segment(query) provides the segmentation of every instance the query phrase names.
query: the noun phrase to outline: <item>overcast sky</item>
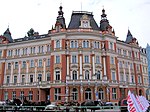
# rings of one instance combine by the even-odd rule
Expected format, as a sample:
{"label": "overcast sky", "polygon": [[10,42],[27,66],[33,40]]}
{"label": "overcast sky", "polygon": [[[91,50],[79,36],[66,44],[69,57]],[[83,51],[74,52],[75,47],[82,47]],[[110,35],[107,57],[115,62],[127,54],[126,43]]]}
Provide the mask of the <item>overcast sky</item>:
{"label": "overcast sky", "polygon": [[66,18],[66,25],[68,26],[71,17],[72,11],[86,11],[93,12],[94,17],[98,25],[100,23],[103,6],[105,10],[110,24],[115,30],[116,36],[119,37],[119,40],[125,40],[126,38],[127,33],[128,29],[129,28],[133,36],[136,37],[139,42],[140,46],[145,47],[146,47],[147,43],[149,43],[150,45],[150,38],[149,40],[150,32],[150,13],[149,15],[150,7],[150,0],[0,0],[0,34],[2,35],[4,32],[8,27],[9,26],[13,39],[19,38],[23,38],[26,34],[27,36],[27,31],[31,28],[32,28],[37,32],[39,32],[39,34],[45,34],[51,29],[52,25],[55,25],[56,19],[58,15],[58,12],[60,4],[62,3],[64,14],[65,20]]}

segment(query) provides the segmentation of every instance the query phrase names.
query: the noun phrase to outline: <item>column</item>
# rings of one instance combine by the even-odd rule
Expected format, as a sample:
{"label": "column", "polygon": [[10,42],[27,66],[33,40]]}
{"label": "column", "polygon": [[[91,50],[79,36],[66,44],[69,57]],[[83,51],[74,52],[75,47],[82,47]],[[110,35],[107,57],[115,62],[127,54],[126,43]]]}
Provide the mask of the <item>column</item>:
{"label": "column", "polygon": [[46,58],[44,58],[43,61],[43,73],[42,77],[43,81],[46,81],[46,76],[45,78],[46,74]]}
{"label": "column", "polygon": [[38,76],[37,78],[37,61],[39,60],[36,59],[34,60],[35,64],[35,74],[33,75],[36,75],[32,77],[36,78],[34,80],[34,82],[37,82],[38,78],[37,80]]}
{"label": "column", "polygon": [[28,83],[29,81],[28,76],[29,78],[28,74],[29,76],[29,60],[27,60],[26,64],[27,62],[26,67],[26,73],[25,78],[25,82]]}
{"label": "column", "polygon": [[107,80],[106,69],[106,58],[107,57],[103,56],[103,64],[104,70],[103,68],[104,72],[103,80]]}
{"label": "column", "polygon": [[93,75],[95,75],[95,55],[93,55],[92,58],[93,71]]}
{"label": "column", "polygon": [[12,62],[11,65],[11,73],[10,80],[10,84],[14,83],[13,82],[13,74],[14,66],[14,62]]}
{"label": "column", "polygon": [[19,61],[18,64],[18,72],[17,83],[21,84],[20,83],[22,82],[22,79],[20,75],[21,69],[21,61]]}
{"label": "column", "polygon": [[68,83],[66,79],[66,98],[65,99],[67,103],[68,101],[68,91],[69,93],[68,87]]}
{"label": "column", "polygon": [[82,55],[79,55],[80,68],[80,79],[83,79],[82,72]]}
{"label": "column", "polygon": [[81,90],[80,94],[81,98],[81,102],[83,102],[83,86],[82,81],[81,79],[80,92]]}
{"label": "column", "polygon": [[67,54],[67,76],[69,76],[69,56]]}

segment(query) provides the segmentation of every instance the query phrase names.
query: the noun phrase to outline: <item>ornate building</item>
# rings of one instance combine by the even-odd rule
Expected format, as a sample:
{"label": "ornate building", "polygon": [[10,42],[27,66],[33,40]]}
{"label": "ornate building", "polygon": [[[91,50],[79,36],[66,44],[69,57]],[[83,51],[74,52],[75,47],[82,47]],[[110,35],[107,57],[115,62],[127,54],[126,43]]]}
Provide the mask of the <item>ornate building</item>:
{"label": "ornate building", "polygon": [[60,10],[58,12],[58,16],[56,20],[55,27],[48,31],[48,34],[40,35],[32,29],[28,32],[28,36],[23,37],[25,38],[12,39],[11,34],[9,28],[5,31],[4,35],[0,36],[1,39],[0,50],[0,100],[12,99],[18,97],[22,99],[24,95],[29,97],[27,98],[32,101],[42,101],[49,100],[52,102],[70,101],[71,100],[82,102],[83,101],[92,99],[95,100],[100,99],[104,101],[118,102],[119,99],[126,98],[128,90],[130,90],[136,94],[146,95],[146,91],[148,87],[148,82],[147,63],[146,52],[144,52],[138,44],[137,40],[132,35],[130,31],[128,31],[127,37],[126,41],[121,41],[115,36],[115,32],[109,22],[105,13],[105,11],[103,8],[100,23],[100,25],[97,24],[93,16],[93,13],[84,11],[73,11],[69,25],[66,27],[65,19],[63,15],[62,6],[60,6]]}

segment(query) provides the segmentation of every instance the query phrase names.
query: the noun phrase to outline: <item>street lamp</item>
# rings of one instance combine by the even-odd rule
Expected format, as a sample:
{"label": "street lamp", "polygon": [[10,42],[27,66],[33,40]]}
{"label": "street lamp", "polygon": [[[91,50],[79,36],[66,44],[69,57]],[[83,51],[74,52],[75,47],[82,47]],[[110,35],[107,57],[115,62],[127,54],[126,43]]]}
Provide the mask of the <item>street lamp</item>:
{"label": "street lamp", "polygon": [[37,80],[38,78],[38,88],[39,96],[38,100],[40,101],[40,78],[38,76]]}
{"label": "street lamp", "polygon": [[66,102],[68,102],[68,81],[66,79]]}

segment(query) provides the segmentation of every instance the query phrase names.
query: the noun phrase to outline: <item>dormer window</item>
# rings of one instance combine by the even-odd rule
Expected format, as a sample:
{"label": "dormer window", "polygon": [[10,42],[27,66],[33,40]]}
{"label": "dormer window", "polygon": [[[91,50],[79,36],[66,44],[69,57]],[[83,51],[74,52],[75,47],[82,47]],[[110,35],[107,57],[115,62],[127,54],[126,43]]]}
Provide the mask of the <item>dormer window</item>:
{"label": "dormer window", "polygon": [[81,23],[80,28],[91,28],[90,25],[90,17],[89,19],[88,15],[84,14],[81,18],[80,21]]}

